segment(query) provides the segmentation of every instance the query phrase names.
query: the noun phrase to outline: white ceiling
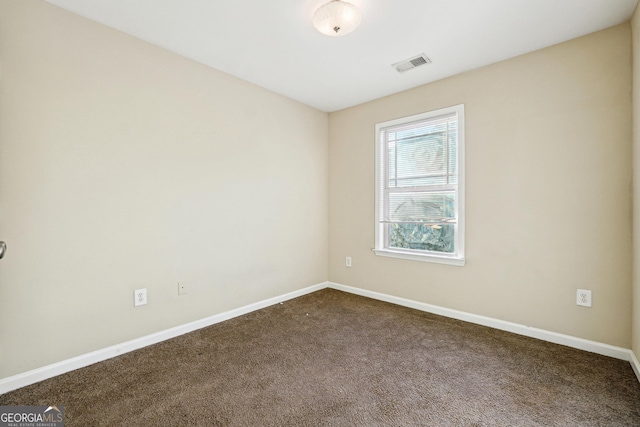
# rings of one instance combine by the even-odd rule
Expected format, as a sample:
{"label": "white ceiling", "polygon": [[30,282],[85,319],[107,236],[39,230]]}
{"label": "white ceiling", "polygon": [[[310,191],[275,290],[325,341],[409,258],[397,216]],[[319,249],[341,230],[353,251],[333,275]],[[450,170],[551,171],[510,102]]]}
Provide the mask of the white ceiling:
{"label": "white ceiling", "polygon": [[[362,24],[354,33],[341,37],[328,37],[317,32],[310,23],[313,12],[327,0],[46,0],[51,3],[202,63],[324,111],[335,111],[555,44],[628,21],[639,0],[348,0],[362,10]],[[390,65],[425,52],[433,63],[399,74]]]}

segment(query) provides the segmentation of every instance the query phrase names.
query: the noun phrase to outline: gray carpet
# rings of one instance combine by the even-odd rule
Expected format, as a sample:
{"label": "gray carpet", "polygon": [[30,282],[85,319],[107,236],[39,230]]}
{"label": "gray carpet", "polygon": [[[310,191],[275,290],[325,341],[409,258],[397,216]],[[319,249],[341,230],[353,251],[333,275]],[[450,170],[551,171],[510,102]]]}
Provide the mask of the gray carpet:
{"label": "gray carpet", "polygon": [[640,383],[626,362],[336,291],[326,289],[237,318],[0,396],[0,405],[62,405],[65,409],[65,426],[528,426],[640,426]]}

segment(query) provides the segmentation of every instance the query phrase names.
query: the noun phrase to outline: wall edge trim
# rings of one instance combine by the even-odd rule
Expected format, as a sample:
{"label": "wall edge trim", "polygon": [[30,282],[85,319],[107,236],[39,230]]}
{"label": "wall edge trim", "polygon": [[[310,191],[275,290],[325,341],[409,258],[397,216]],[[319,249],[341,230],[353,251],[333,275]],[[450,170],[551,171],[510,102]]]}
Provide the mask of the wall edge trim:
{"label": "wall edge trim", "polygon": [[640,383],[640,362],[633,351],[631,349],[630,351],[630,363],[633,370]]}
{"label": "wall edge trim", "polygon": [[372,291],[345,285],[329,281],[328,287],[334,289],[419,310],[484,326],[550,342],[626,361],[631,361],[633,353],[628,349],[545,330],[502,320],[456,310]]}
{"label": "wall edge trim", "polygon": [[8,377],[0,379],[0,394],[2,394],[81,368],[151,345],[218,323],[298,297],[326,288],[327,281],[311,286],[234,309],[181,325],[147,335],[128,341],[84,354]]}
{"label": "wall edge trim", "polygon": [[640,363],[632,350],[515,323],[438,306],[404,298],[327,281],[211,316],[88,353],[8,377],[0,379],[0,394],[2,394],[81,368],[151,345],[264,308],[323,289],[329,288],[447,317],[550,342],[622,360],[629,362],[640,383]]}

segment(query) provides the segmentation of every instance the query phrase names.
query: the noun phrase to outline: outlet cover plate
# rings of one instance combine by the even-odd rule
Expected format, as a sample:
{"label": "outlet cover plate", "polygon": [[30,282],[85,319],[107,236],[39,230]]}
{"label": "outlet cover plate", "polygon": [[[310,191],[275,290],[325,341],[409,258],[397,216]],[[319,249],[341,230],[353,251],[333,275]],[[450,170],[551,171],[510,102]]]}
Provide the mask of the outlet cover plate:
{"label": "outlet cover plate", "polygon": [[577,291],[576,298],[576,303],[578,306],[591,307],[592,305],[592,298],[591,291],[589,290],[578,289]]}
{"label": "outlet cover plate", "polygon": [[147,289],[145,288],[143,289],[139,289],[134,291],[134,305],[135,307],[148,304],[147,303]]}
{"label": "outlet cover plate", "polygon": [[178,282],[178,295],[183,295],[187,294],[187,288],[185,282]]}

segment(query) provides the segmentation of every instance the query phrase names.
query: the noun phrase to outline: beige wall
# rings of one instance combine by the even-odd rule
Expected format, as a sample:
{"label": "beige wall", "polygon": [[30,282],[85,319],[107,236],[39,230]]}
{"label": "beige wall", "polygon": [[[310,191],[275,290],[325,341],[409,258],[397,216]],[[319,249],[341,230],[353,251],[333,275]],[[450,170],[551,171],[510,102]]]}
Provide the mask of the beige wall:
{"label": "beige wall", "polygon": [[635,13],[631,22],[632,32],[633,70],[633,176],[633,251],[633,299],[632,344],[632,349],[636,357],[640,357],[640,238],[640,8],[637,8]]}
{"label": "beige wall", "polygon": [[[39,1],[0,1],[0,239],[8,243],[9,251],[0,264],[0,374],[1,378],[321,282],[327,280],[328,115]],[[147,287],[149,305],[133,309],[133,289]],[[177,296],[177,281],[187,281],[188,295]]]}
{"label": "beige wall", "polygon": [[[630,221],[631,145],[631,26],[625,24],[546,49],[345,110],[330,114],[329,147],[330,242],[329,277],[331,281],[628,348],[631,344],[631,225]],[[374,127],[375,123],[462,103],[466,106],[466,266],[460,267],[378,257],[371,250],[374,245]],[[593,307],[589,309],[575,305],[577,287],[593,291]],[[352,256],[353,268],[345,268],[344,256]]]}
{"label": "beige wall", "polygon": [[[0,378],[52,363],[327,280],[629,348],[640,354],[640,309],[635,309],[632,334],[631,269],[631,27],[627,24],[333,114],[323,113],[41,2],[0,1],[0,239],[9,242],[8,256],[0,262]],[[467,266],[457,267],[377,257],[371,252],[374,242],[374,123],[461,103],[466,105],[467,187]],[[575,306],[575,288],[592,289],[594,302],[591,310]],[[133,309],[132,290],[145,286],[149,292],[149,305]],[[640,307],[640,280],[633,279],[635,306]],[[186,281],[189,294],[178,297],[176,281]],[[353,257],[353,268],[344,268],[344,256]],[[633,23],[634,41],[639,38],[637,16]],[[634,60],[640,57],[636,42]]]}

